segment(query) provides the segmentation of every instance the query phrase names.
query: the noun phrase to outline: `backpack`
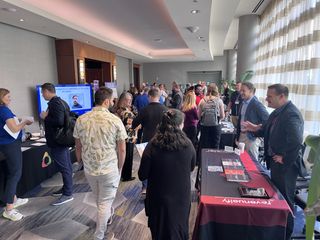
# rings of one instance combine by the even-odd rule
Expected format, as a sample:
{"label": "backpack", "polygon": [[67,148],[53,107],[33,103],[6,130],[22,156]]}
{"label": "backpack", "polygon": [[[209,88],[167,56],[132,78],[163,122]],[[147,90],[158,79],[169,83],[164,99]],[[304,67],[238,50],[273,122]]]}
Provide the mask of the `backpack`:
{"label": "backpack", "polygon": [[77,119],[77,115],[69,110],[65,102],[61,100],[61,102],[64,108],[64,126],[60,128],[57,129],[56,133],[54,138],[56,143],[61,146],[69,147],[73,147],[75,144],[75,140],[73,136],[73,133],[75,125]]}
{"label": "backpack", "polygon": [[207,100],[207,102],[204,98],[205,103],[202,109],[200,124],[203,126],[217,126],[219,125],[219,121],[218,117],[219,113],[219,105],[218,100],[214,99],[215,100]]}

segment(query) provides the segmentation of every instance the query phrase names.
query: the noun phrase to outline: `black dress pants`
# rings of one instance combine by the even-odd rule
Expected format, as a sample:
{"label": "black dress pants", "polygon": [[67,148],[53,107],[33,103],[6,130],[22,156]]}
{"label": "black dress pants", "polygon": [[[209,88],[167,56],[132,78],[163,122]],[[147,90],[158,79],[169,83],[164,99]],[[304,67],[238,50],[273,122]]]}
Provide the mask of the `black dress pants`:
{"label": "black dress pants", "polygon": [[132,177],[132,172],[133,158],[133,154],[134,144],[129,142],[127,142],[126,145],[126,156],[122,171],[121,175],[121,179],[124,181],[130,180]]}
{"label": "black dress pants", "polygon": [[[298,175],[298,169],[295,164],[294,164],[290,166],[286,169],[278,163],[271,162],[270,166],[271,168],[271,180],[281,193],[286,200],[292,211],[294,214],[294,201],[296,182]],[[293,215],[289,214],[287,222],[286,240],[290,240],[293,231],[294,225],[294,220]]]}

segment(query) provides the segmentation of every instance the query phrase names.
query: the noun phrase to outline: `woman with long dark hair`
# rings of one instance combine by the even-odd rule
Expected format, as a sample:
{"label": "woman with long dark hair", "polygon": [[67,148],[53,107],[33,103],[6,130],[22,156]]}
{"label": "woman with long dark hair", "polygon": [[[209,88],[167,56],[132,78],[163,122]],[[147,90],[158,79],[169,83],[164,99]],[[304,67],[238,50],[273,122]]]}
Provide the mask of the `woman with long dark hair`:
{"label": "woman with long dark hair", "polygon": [[132,122],[138,113],[136,109],[132,104],[132,97],[131,93],[127,92],[123,92],[120,96],[115,110],[117,115],[119,116],[123,123],[126,129],[128,137],[126,140],[126,156],[124,164],[121,175],[121,180],[124,181],[130,181],[135,179],[132,175],[133,154],[134,144],[136,140],[137,134],[137,130],[133,129],[132,126]]}
{"label": "woman with long dark hair", "polygon": [[159,126],[156,134],[148,144],[143,154],[138,174],[141,181],[148,179],[147,193],[145,203],[146,214],[148,217],[148,225],[151,231],[152,239],[157,240],[188,240],[188,223],[191,200],[191,187],[190,174],[193,170],[195,166],[196,156],[195,150],[191,142],[182,130],[183,127],[184,115],[181,111],[174,109],[170,109],[165,113]]}
{"label": "woman with long dark hair", "polygon": [[[22,173],[22,164],[21,141],[21,130],[27,125],[29,125],[33,122],[29,120],[25,120],[19,123],[15,116],[9,108],[9,106],[11,99],[9,90],[0,87],[0,150],[5,156],[6,163],[7,167],[7,171],[5,191],[4,202],[7,204],[3,212],[3,217],[13,221],[21,220],[23,216],[16,208],[27,203],[28,199],[17,198],[16,193],[16,189]],[[18,134],[17,138],[14,138],[9,132]]]}

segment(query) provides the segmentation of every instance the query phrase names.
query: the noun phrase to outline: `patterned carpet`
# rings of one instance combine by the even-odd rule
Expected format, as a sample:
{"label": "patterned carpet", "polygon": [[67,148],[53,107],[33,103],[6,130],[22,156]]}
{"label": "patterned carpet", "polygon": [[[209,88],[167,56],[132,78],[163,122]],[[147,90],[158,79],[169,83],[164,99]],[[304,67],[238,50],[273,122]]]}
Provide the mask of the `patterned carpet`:
{"label": "patterned carpet", "polygon": [[[82,240],[93,239],[93,235],[95,228],[95,222],[96,208],[91,195],[91,190],[85,178],[83,171],[75,172],[74,178],[74,200],[61,206],[52,206],[49,204],[56,199],[50,195],[62,186],[62,179],[60,174],[57,174],[24,196],[29,198],[29,203],[19,208],[20,212],[25,215],[24,219],[18,222],[12,222],[0,217],[0,240],[46,240],[50,239],[63,240]],[[113,204],[116,210],[112,224],[108,227],[107,236],[114,232],[115,239],[122,240],[144,240],[151,239],[149,228],[147,226],[147,218],[144,212],[144,200],[140,193],[141,191],[141,184],[137,177],[137,171],[139,164],[139,155],[135,152],[134,158],[133,175],[137,179],[130,182],[121,182],[118,191],[116,198]],[[193,229],[195,219],[197,211],[196,193],[193,188],[193,201],[190,214],[190,236]],[[195,171],[192,178],[194,179]]]}
{"label": "patterned carpet", "polygon": [[[83,171],[75,172],[74,179],[74,200],[61,206],[52,206],[49,204],[56,199],[50,195],[62,186],[62,179],[60,174],[57,174],[51,178],[45,181],[39,186],[24,196],[29,198],[29,203],[19,208],[20,212],[25,215],[24,219],[18,222],[12,222],[0,217],[0,240],[68,240],[84,240],[93,239],[93,235],[95,228],[96,207],[91,196],[91,190],[85,178]],[[130,182],[121,182],[119,186],[117,195],[114,202],[115,212],[114,218],[112,224],[108,227],[106,239],[114,233],[116,240],[147,240],[151,239],[150,231],[147,226],[147,218],[144,211],[144,199],[141,195],[141,184],[137,177],[137,170],[141,161],[136,151],[134,155],[133,174],[137,179]],[[302,210],[298,208],[296,212],[294,235],[293,239],[304,239],[302,231],[305,222]],[[197,212],[197,195],[195,189],[192,189],[192,202],[189,222],[190,240]],[[192,174],[192,187],[194,185],[196,170]],[[318,221],[316,228],[320,230],[320,225]],[[0,212],[2,215],[2,208]]]}

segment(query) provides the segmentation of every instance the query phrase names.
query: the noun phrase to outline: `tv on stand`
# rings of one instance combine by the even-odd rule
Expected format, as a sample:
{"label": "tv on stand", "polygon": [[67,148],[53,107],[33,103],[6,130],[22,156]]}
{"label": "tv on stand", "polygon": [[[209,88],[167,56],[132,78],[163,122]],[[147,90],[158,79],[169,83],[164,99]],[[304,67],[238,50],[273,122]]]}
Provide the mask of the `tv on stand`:
{"label": "tv on stand", "polygon": [[[69,84],[67,85],[56,85],[55,87],[56,91],[56,95],[62,99],[67,103],[70,108],[70,110],[78,115],[81,115],[91,110],[93,105],[92,88],[90,84]],[[38,105],[38,109],[39,115],[42,111],[46,111],[48,106],[47,104],[48,102],[43,97],[41,93],[41,85],[36,86],[37,93]]]}

